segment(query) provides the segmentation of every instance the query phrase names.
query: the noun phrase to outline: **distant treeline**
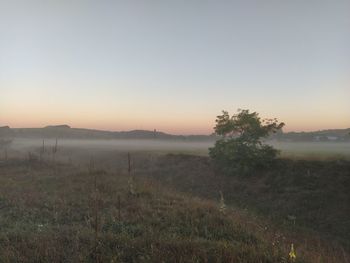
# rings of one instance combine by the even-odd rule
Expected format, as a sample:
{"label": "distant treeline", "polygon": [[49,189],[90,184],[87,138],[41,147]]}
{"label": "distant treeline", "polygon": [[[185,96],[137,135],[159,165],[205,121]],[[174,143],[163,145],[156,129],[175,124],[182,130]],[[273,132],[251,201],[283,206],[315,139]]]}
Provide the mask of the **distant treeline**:
{"label": "distant treeline", "polygon": [[[172,140],[204,141],[214,141],[218,138],[215,134],[207,135],[174,135],[154,130],[154,131],[143,130],[121,131],[115,132],[90,129],[72,128],[67,125],[57,125],[55,126],[49,126],[42,128],[11,128],[7,126],[0,127],[0,138],[5,139],[9,139],[18,137],[23,138],[36,138],[40,139],[51,138],[80,139],[149,139]],[[328,141],[339,142],[350,141],[350,128],[346,129],[334,129],[310,132],[289,132],[287,133],[279,132],[270,136],[269,139],[271,140],[296,142],[301,141],[312,141],[319,142]]]}

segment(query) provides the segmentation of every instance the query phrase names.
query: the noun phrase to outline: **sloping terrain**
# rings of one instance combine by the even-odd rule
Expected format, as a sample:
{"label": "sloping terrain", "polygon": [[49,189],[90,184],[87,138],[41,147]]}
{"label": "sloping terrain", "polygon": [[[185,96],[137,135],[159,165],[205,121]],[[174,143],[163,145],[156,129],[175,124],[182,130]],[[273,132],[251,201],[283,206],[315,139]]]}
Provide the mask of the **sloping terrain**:
{"label": "sloping terrain", "polygon": [[[173,192],[150,180],[137,179],[131,183],[127,175],[111,173],[96,169],[91,164],[89,169],[54,163],[42,162],[34,159],[24,160],[12,159],[0,164],[0,262],[280,262],[288,257],[289,247],[279,244],[272,245],[264,240],[264,231],[254,231],[255,227],[249,227],[249,221],[241,219],[237,213],[228,209],[224,213],[220,211],[217,203],[198,199]],[[131,187],[136,194],[128,193]],[[301,261],[303,255],[299,255],[297,262]]]}
{"label": "sloping terrain", "polygon": [[293,231],[313,231],[327,240],[331,243],[339,243],[350,249],[350,223],[349,219],[350,211],[350,162],[342,160],[323,161],[303,160],[282,160],[268,171],[258,171],[252,176],[224,176],[212,166],[209,158],[205,157],[185,155],[168,155],[160,157],[156,162],[152,173],[146,171],[145,166],[139,170],[140,174],[148,174],[179,191],[191,193],[195,195],[214,200],[219,198],[219,191],[223,191],[227,203],[252,210]]}

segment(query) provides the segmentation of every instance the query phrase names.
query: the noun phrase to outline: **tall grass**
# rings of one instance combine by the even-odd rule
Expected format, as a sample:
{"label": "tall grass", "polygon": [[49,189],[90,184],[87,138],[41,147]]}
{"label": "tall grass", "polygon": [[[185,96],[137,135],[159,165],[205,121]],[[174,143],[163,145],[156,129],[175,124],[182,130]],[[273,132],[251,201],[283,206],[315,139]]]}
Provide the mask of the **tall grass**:
{"label": "tall grass", "polygon": [[[301,223],[309,216],[314,217],[312,205],[331,200],[328,195],[336,185],[339,193],[332,198],[341,198],[345,193],[341,187],[331,180],[332,172],[345,187],[347,183],[343,173],[347,166],[346,162],[288,163],[284,174],[271,174],[250,178],[227,178],[213,172],[208,158],[182,155],[163,156],[135,153],[127,158],[125,153],[113,154],[106,152],[95,156],[87,166],[76,160],[69,164],[61,163],[60,155],[66,150],[60,147],[55,164],[45,157],[40,163],[38,158],[14,158],[13,151],[7,162],[0,164],[0,262],[288,262],[292,242],[296,253],[296,262],[346,262],[349,257],[348,249],[332,241],[333,236],[322,235],[322,228],[315,231]],[[313,202],[298,210],[299,195],[308,197]],[[130,194],[130,178],[137,175],[137,194]],[[325,199],[317,199],[311,195],[318,194],[316,190],[328,183],[324,190]],[[330,214],[329,221],[337,223],[342,214],[340,210],[338,214]],[[317,212],[320,218],[314,218],[315,223],[326,214]],[[288,220],[287,215],[295,216],[295,220]],[[217,196],[220,190],[226,195]],[[223,203],[226,212],[220,211]],[[34,157],[39,153],[33,152]]]}

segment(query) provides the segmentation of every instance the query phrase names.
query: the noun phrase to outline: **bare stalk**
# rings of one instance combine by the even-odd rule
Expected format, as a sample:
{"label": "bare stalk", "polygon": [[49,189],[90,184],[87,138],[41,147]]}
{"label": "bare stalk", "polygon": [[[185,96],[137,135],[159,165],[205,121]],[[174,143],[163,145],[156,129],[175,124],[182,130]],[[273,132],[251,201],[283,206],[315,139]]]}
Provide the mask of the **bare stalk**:
{"label": "bare stalk", "polygon": [[99,226],[99,206],[98,201],[99,203],[98,195],[97,178],[97,174],[95,170],[94,160],[92,157],[90,160],[89,168],[89,172],[94,178],[94,190],[93,188],[94,194],[93,192],[94,198],[94,250],[95,262],[97,263],[99,262],[98,249]]}
{"label": "bare stalk", "polygon": [[118,220],[121,221],[121,199],[119,194],[118,197]]}
{"label": "bare stalk", "polygon": [[129,192],[131,195],[135,195],[134,183],[134,179],[131,173],[131,162],[130,153],[128,153],[128,178],[129,178],[128,182],[129,188]]}

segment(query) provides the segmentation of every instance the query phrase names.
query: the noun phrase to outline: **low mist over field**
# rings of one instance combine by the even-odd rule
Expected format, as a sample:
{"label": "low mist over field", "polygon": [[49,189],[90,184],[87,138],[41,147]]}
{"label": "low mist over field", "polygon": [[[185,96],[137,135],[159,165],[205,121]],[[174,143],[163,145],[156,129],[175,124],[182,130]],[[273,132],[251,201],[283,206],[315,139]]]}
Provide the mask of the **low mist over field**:
{"label": "low mist over field", "polygon": [[[100,139],[58,139],[58,146],[61,152],[71,152],[84,150],[85,154],[89,151],[92,155],[94,151],[135,152],[145,152],[160,153],[164,154],[169,153],[181,153],[203,155],[208,155],[208,148],[214,146],[214,141],[195,141],[173,140],[136,139],[112,139],[108,140]],[[340,158],[350,159],[350,142],[283,142],[269,141],[268,143],[272,145],[281,151],[282,156],[288,157],[317,159]],[[37,151],[42,148],[43,140],[38,139],[20,138],[16,138],[9,149],[25,153],[29,151]],[[55,146],[56,139],[44,139],[45,146],[49,149]]]}
{"label": "low mist over field", "polygon": [[[184,153],[208,156],[208,148],[213,147],[216,141],[219,137],[215,135],[173,135],[154,130],[155,131],[135,130],[131,131],[115,132],[86,129],[80,129],[72,128],[67,125],[57,125],[43,128],[15,129],[5,126],[0,128],[0,140],[12,142],[6,147],[25,152],[42,150],[43,147],[49,149],[56,145],[56,141],[61,152],[65,152],[83,151],[93,154],[94,151],[109,151],[124,152],[141,151],[157,153]],[[319,159],[330,158],[344,158],[348,159],[350,155],[350,129],[340,129],[336,130],[329,130],[310,132],[304,132],[296,133],[294,132],[274,134],[267,138],[266,142],[281,151],[282,156],[287,157]]]}
{"label": "low mist over field", "polygon": [[[214,142],[203,141],[205,142],[198,142],[169,140],[135,139],[112,139],[108,140],[100,139],[96,140],[90,139],[91,140],[83,139],[62,139],[58,140],[59,151],[70,150],[83,150],[92,152],[97,151],[132,152],[150,152],[167,154],[165,153],[192,153],[206,155],[209,147],[213,146]],[[43,143],[43,140],[23,138],[16,138],[13,142],[11,148],[15,150],[24,151],[31,151],[41,149]],[[49,149],[55,145],[56,141],[55,139],[44,140],[45,146]]]}

